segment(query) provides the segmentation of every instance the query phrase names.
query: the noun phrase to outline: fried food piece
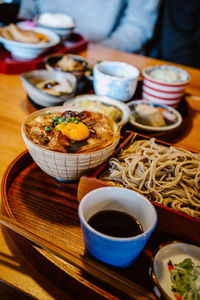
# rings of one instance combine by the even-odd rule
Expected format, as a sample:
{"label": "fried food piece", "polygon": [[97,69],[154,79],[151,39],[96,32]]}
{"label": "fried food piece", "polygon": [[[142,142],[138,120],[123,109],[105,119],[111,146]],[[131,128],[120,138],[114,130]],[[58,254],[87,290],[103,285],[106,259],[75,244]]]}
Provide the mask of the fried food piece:
{"label": "fried food piece", "polygon": [[9,31],[3,27],[0,29],[0,33],[2,37],[8,39],[9,40],[13,40],[13,38]]}
{"label": "fried food piece", "polygon": [[67,72],[68,71],[82,70],[84,69],[84,65],[81,62],[74,60],[68,56],[66,55],[65,55],[57,62],[56,67],[58,67],[62,69],[62,70]]}
{"label": "fried food piece", "polygon": [[13,24],[10,24],[9,26],[9,30],[11,34],[16,41],[28,43],[39,43],[39,38],[36,34],[35,32],[31,31],[22,30],[18,28],[18,27]]}
{"label": "fried food piece", "polygon": [[15,41],[27,43],[35,43],[33,44],[39,43],[43,43],[48,41],[47,37],[43,35],[33,31],[19,29],[16,25],[11,23],[9,26],[9,32],[12,37]]}

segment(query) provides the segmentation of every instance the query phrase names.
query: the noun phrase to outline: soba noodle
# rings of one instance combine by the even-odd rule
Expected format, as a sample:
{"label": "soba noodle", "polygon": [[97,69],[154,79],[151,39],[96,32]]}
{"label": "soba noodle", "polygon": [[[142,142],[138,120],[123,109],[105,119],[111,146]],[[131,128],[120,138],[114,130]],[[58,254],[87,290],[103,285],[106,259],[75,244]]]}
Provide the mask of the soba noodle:
{"label": "soba noodle", "polygon": [[132,189],[145,195],[149,199],[196,218],[200,218],[200,155],[198,155],[186,150],[171,146],[170,148],[155,143],[155,139],[141,140],[135,141],[126,149],[121,151],[117,158],[111,158],[109,163],[110,165],[109,169],[102,175],[101,180],[107,181],[108,183]]}

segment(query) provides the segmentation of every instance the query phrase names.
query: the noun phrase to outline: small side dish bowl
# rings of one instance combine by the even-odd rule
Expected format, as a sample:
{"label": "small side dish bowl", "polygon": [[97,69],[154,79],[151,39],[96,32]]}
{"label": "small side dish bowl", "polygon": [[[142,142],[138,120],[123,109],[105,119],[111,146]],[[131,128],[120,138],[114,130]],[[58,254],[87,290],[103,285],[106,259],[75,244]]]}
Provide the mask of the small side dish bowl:
{"label": "small side dish bowl", "polygon": [[97,111],[106,115],[109,117],[121,127],[127,123],[129,119],[131,112],[129,108],[126,104],[115,99],[110,98],[105,96],[101,96],[88,94],[89,95],[82,95],[68,100],[64,102],[65,107],[71,107]]}
{"label": "small side dish bowl", "polygon": [[[7,39],[0,35],[0,41],[3,45],[12,55],[14,59],[19,60],[32,60],[38,57],[46,51],[60,42],[60,39],[58,35],[53,32],[52,31],[40,28],[31,28],[31,31],[36,32],[43,35],[47,37],[48,41],[44,43],[32,43],[20,42],[13,40]],[[25,27],[24,30],[27,30],[27,27]]]}
{"label": "small side dish bowl", "polygon": [[[72,74],[68,73],[63,73],[55,71],[51,72],[46,70],[36,70],[32,71],[26,72],[20,75],[23,87],[32,101],[39,105],[44,107],[55,106],[61,104],[65,101],[73,96],[76,90],[77,81],[76,77]],[[51,94],[45,91],[49,90],[40,88],[41,87],[37,86],[43,82],[49,84],[46,82],[62,83],[60,84],[67,83],[67,90],[56,95]]]}
{"label": "small side dish bowl", "polygon": [[177,128],[181,125],[182,121],[182,117],[180,113],[174,108],[169,106],[158,104],[152,103],[148,101],[144,100],[134,100],[130,102],[129,101],[128,105],[131,111],[131,115],[129,121],[133,126],[141,130],[149,132],[163,132],[172,130]]}
{"label": "small side dish bowl", "polygon": [[181,68],[169,65],[156,65],[147,67],[142,70],[143,80],[142,95],[143,99],[147,100],[147,101],[159,104],[169,105],[170,106],[177,107],[183,95],[185,87],[189,83],[190,79],[189,75],[186,71]]}
{"label": "small side dish bowl", "polygon": [[[78,211],[86,248],[94,257],[107,264],[119,267],[126,267],[133,263],[141,252],[153,231],[157,222],[157,214],[152,204],[142,195],[132,190],[120,188],[121,187],[103,187],[94,190],[85,195],[81,200],[79,206]],[[97,227],[103,229],[103,231],[94,228],[89,221],[94,215],[104,211],[126,213],[125,218],[133,218],[142,228],[141,232],[127,234],[128,229],[122,234],[123,229],[120,230],[119,220],[117,217],[113,218],[113,224],[111,218],[107,226],[115,228],[114,232],[118,231],[116,235],[106,234],[104,229],[106,226],[107,222],[106,222]],[[123,223],[123,228],[126,228],[125,219]],[[133,227],[133,225],[128,227]]]}
{"label": "small side dish bowl", "polygon": [[44,13],[40,15],[39,15],[34,18],[34,21],[37,25],[38,26],[52,31],[58,35],[61,39],[67,39],[73,32],[76,26],[76,22],[72,17],[65,14],[59,13],[51,14],[53,13]]}
{"label": "small side dish bowl", "polygon": [[93,73],[93,84],[94,90],[97,95],[106,96],[123,101],[126,101],[132,98],[135,92],[137,85],[138,81],[139,71],[135,66],[122,62],[118,61],[103,61],[98,63],[94,66]]}
{"label": "small side dish bowl", "polygon": [[[184,285],[184,273],[187,277],[186,276],[187,283],[186,288],[186,292],[190,293],[186,299],[195,299],[194,295],[192,295],[191,290],[189,292],[189,283],[192,281],[192,285],[194,289],[195,280],[187,280],[189,275],[190,274],[192,278],[192,273],[195,275],[191,267],[191,260],[196,266],[200,266],[200,248],[194,245],[185,243],[178,241],[173,241],[173,242],[162,244],[156,251],[152,257],[151,264],[151,275],[155,285],[155,291],[158,297],[162,299],[162,295],[166,300],[172,300],[183,299],[178,292],[178,289],[173,288],[174,283],[171,279],[171,272],[175,269],[176,265],[182,263],[182,279],[181,282],[178,282],[181,277],[177,276],[177,286],[181,287],[183,293]],[[189,267],[189,273],[187,271],[187,267]],[[197,277],[197,286],[199,280]],[[183,262],[186,258],[186,260],[183,264]],[[179,265],[179,271],[181,268]],[[196,277],[194,276],[193,279]]]}
{"label": "small side dish bowl", "polygon": [[91,67],[89,63],[84,57],[72,54],[58,54],[56,55],[51,55],[47,57],[46,56],[45,63],[46,69],[50,71],[55,70],[59,71],[72,73],[78,78],[80,78],[84,76],[86,71],[90,70]]}
{"label": "small side dish bowl", "polygon": [[[63,106],[56,106],[43,109],[34,112],[25,119],[22,125],[22,136],[31,156],[38,166],[47,174],[61,181],[73,181],[78,179],[89,170],[94,168],[106,161],[113,152],[119,141],[120,137],[120,132],[118,126],[110,119],[98,113],[97,119],[95,119],[95,113],[85,112],[81,110],[71,108],[69,111]],[[103,134],[95,131],[90,122],[88,126],[84,125],[82,121],[78,121],[77,118],[83,120],[84,112],[86,116],[85,125],[90,114],[93,117],[92,122],[96,121],[99,130],[100,126],[104,127],[108,126],[107,132],[103,131]],[[89,130],[89,136],[85,137],[85,129]],[[70,127],[66,128],[69,121]],[[75,126],[80,122],[80,127]],[[81,148],[81,153],[76,150]],[[81,139],[76,137],[82,135]],[[70,116],[72,117],[66,117],[66,114]],[[105,126],[103,122],[107,122]],[[61,127],[58,128],[58,123]],[[96,141],[94,135],[96,134]],[[39,135],[40,140],[37,139]],[[63,117],[58,117],[59,115]]]}

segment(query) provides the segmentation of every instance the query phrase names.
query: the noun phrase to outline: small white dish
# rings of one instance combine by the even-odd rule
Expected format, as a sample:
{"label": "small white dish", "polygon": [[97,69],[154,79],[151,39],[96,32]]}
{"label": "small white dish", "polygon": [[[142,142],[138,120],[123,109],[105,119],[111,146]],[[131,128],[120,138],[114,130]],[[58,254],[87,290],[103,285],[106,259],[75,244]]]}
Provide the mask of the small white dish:
{"label": "small white dish", "polygon": [[[62,73],[57,71],[53,71],[51,72],[46,70],[40,69],[42,70],[35,70],[26,72],[20,75],[21,80],[24,88],[27,94],[34,103],[43,107],[47,107],[59,105],[61,104],[69,98],[73,97],[76,89],[77,81],[76,77],[72,74],[68,73]],[[36,83],[41,82],[46,80],[55,81],[59,82],[60,81],[67,80],[70,84],[72,88],[73,89],[69,92],[62,93],[59,95],[53,95],[48,93],[37,87]]]}
{"label": "small white dish", "polygon": [[117,61],[103,61],[95,64],[93,71],[93,84],[94,90],[96,94],[102,96],[106,96],[123,101],[130,100],[133,96],[137,87],[138,79],[140,73],[138,69],[134,66],[123,62]]}
{"label": "small white dish", "polygon": [[[98,109],[100,103],[101,105],[101,103],[107,106],[113,106],[118,109],[121,113],[122,115],[121,119],[117,123],[119,127],[121,127],[127,123],[129,119],[131,112],[129,108],[125,103],[121,102],[118,100],[114,99],[104,96],[93,95],[87,94],[89,95],[84,95],[78,96],[74,98],[68,100],[64,102],[64,105],[70,107],[70,106],[74,107],[78,107],[79,106],[78,104],[88,100],[88,101],[97,102],[98,102],[97,107],[97,109],[96,109],[95,108],[94,106],[92,110],[99,110]],[[91,107],[85,107],[85,109],[89,109],[91,110]],[[83,108],[83,105],[81,105],[81,108]],[[99,111],[100,112],[103,113],[103,111]]]}
{"label": "small white dish", "polygon": [[[182,117],[180,113],[175,109],[172,107],[160,104],[152,103],[145,100],[133,100],[127,104],[129,107],[131,111],[131,115],[129,121],[132,125],[141,130],[149,132],[163,132],[172,130],[178,127],[179,127],[182,122]],[[147,104],[147,105],[163,109],[172,114],[176,117],[175,121],[171,124],[163,127],[156,127],[144,125],[140,123],[136,122],[134,115],[134,111],[136,106],[140,104]]]}
{"label": "small white dish", "polygon": [[[44,43],[36,43],[38,44],[20,42],[12,40],[7,39],[1,36],[0,37],[0,41],[7,50],[11,52],[12,56],[17,60],[31,60],[36,58],[49,49],[59,43],[60,39],[58,35],[53,32],[52,31],[39,28],[31,28],[31,31],[34,31],[43,34],[48,37],[48,42]],[[19,27],[22,29],[27,30],[27,27],[22,28],[22,26]]]}
{"label": "small white dish", "polygon": [[184,260],[185,258],[189,258],[193,261],[195,265],[200,265],[200,248],[197,246],[189,244],[176,241],[170,243],[162,244],[152,257],[151,266],[152,278],[160,292],[164,295],[166,299],[171,300],[177,300],[172,290],[172,285],[170,277],[170,272],[168,268],[168,264],[170,260],[174,264],[178,264]]}

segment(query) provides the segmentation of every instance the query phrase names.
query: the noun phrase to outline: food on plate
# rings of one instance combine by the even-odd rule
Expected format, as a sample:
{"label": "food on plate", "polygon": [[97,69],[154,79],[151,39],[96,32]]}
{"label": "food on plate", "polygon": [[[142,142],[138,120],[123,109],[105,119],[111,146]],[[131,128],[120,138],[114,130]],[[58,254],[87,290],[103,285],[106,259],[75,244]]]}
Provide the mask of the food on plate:
{"label": "food on plate", "polygon": [[55,66],[66,72],[69,71],[79,71],[85,69],[85,65],[82,62],[72,58],[70,56],[66,55],[65,55],[59,60],[58,61]]}
{"label": "food on plate", "polygon": [[172,286],[172,291],[174,294],[176,299],[179,300],[199,300],[200,298],[200,266],[195,265],[191,258],[185,258],[181,263],[175,264],[170,260],[168,263],[168,269],[169,269]]}
{"label": "food on plate", "polygon": [[40,82],[36,84],[36,86],[45,92],[52,95],[58,96],[64,93],[71,93],[73,90],[73,88],[71,84],[68,80],[62,80],[58,81],[48,80],[43,80],[45,81],[40,81]]}
{"label": "food on plate", "polygon": [[45,114],[35,117],[25,124],[25,128],[26,136],[34,143],[49,150],[65,153],[86,153],[102,149],[112,144],[119,132],[115,133],[114,130],[114,122],[109,118],[99,113],[95,112],[84,111],[78,112],[68,110],[62,113],[54,113],[46,112]]}
{"label": "food on plate", "polygon": [[137,104],[134,108],[134,114],[129,118],[136,122],[142,124],[146,126],[157,127],[165,127],[165,126],[173,124],[177,120],[177,116],[172,113],[164,108],[160,107],[156,107],[152,105],[144,104]]}
{"label": "food on plate", "polygon": [[184,81],[188,80],[186,73],[184,72],[179,68],[178,68],[171,66],[164,65],[162,66],[157,66],[153,68],[149,71],[148,75],[154,79],[164,82],[169,83],[180,83]]}
{"label": "food on plate", "polygon": [[131,145],[125,149],[122,149],[119,155],[110,159],[108,170],[101,175],[101,180],[105,181],[110,184],[129,188],[146,195],[151,200],[173,209],[191,216],[200,219],[200,155],[191,152],[177,147],[167,147],[156,143],[154,138],[147,140],[141,140],[133,141]]}
{"label": "food on plate", "polygon": [[135,112],[134,117],[135,115],[135,121],[144,125],[155,127],[161,127],[166,126],[166,123],[162,114],[158,109],[152,106],[145,104],[140,104],[135,107]]}
{"label": "food on plate", "polygon": [[73,103],[72,105],[75,107],[91,110],[95,110],[109,117],[114,121],[116,122],[116,123],[120,121],[122,117],[122,115],[121,111],[114,106],[110,105],[106,105],[104,104],[100,101],[95,101],[87,100],[88,99],[81,101]]}
{"label": "food on plate", "polygon": [[47,36],[41,33],[28,30],[24,30],[19,28],[14,24],[10,23],[8,27],[2,27],[0,31],[2,37],[7,39],[17,41],[17,42],[30,43],[36,44],[41,43],[39,44],[48,42],[48,40]]}
{"label": "food on plate", "polygon": [[38,18],[38,23],[41,25],[58,28],[69,28],[74,27],[75,24],[73,18],[65,14],[59,13],[54,13],[56,14],[50,13],[42,13]]}

